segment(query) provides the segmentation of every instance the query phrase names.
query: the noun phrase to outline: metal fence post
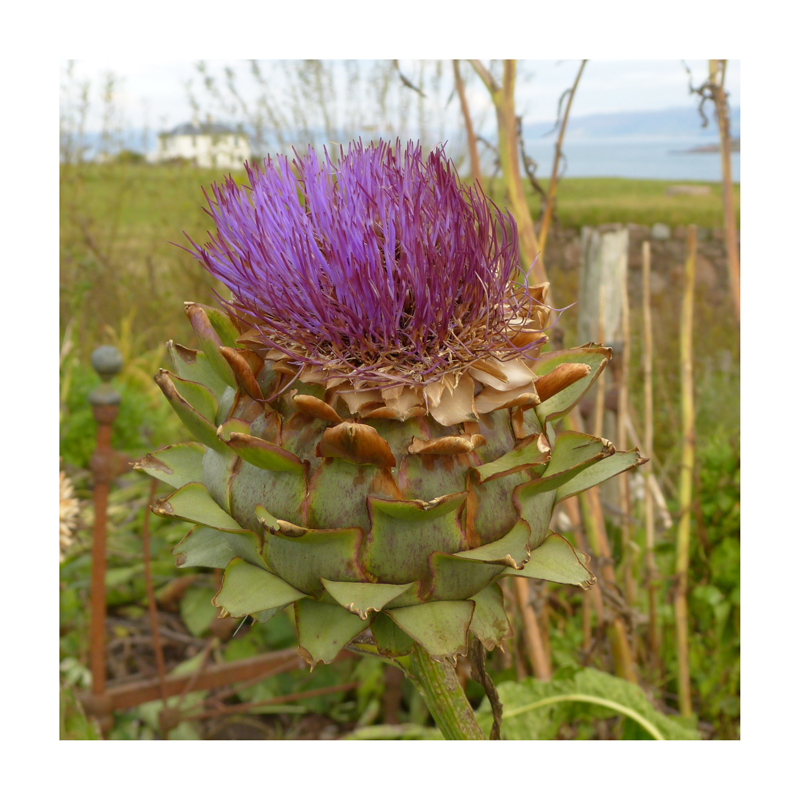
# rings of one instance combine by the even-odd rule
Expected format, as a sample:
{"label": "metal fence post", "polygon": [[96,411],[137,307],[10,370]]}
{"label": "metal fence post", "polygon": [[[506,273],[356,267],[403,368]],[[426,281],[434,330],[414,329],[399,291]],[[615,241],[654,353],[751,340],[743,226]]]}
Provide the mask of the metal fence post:
{"label": "metal fence post", "polygon": [[97,445],[90,461],[90,467],[94,480],[93,501],[94,505],[94,518],[90,599],[90,667],[92,676],[91,707],[88,711],[98,718],[102,730],[107,733],[112,724],[110,703],[106,697],[106,643],[105,639],[106,611],[106,591],[105,587],[107,528],[107,505],[110,482],[117,476],[129,468],[126,457],[114,451],[111,446],[112,427],[118,412],[121,396],[108,382],[121,370],[123,362],[120,352],[112,346],[101,346],[94,350],[91,357],[92,366],[101,377],[102,383],[88,395],[97,425]]}

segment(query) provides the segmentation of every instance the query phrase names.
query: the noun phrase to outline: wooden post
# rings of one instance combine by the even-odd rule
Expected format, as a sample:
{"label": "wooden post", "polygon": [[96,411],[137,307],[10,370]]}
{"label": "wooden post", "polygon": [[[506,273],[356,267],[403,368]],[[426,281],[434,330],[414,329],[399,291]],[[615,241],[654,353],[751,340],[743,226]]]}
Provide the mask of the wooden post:
{"label": "wooden post", "polygon": [[[587,429],[595,435],[601,435],[604,430],[610,436],[617,426],[612,413],[605,410],[605,392],[611,387],[623,339],[622,308],[622,298],[627,289],[629,234],[623,226],[605,226],[599,229],[584,227],[581,231],[581,253],[578,300],[578,336],[580,342],[596,342],[614,348],[614,356],[610,366],[599,377],[593,390],[596,399],[594,424]],[[609,481],[601,486],[600,491],[603,500],[616,507],[620,506],[616,481]]]}
{"label": "wooden post", "polygon": [[578,334],[581,341],[597,341],[600,323],[599,305],[602,285],[604,306],[602,319],[605,344],[619,343],[622,339],[622,290],[627,284],[629,238],[627,228],[619,227],[613,230],[601,230],[585,227],[581,231],[581,252],[578,300]]}

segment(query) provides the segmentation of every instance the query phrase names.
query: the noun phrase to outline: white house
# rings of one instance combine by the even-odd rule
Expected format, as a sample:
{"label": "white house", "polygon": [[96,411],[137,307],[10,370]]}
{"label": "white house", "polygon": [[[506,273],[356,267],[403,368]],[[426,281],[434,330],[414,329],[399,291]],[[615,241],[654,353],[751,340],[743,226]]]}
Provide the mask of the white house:
{"label": "white house", "polygon": [[196,125],[189,123],[184,123],[167,132],[160,133],[157,149],[151,160],[161,162],[176,158],[192,160],[199,167],[208,168],[241,169],[244,162],[251,157],[250,146],[246,135],[222,124],[212,123]]}

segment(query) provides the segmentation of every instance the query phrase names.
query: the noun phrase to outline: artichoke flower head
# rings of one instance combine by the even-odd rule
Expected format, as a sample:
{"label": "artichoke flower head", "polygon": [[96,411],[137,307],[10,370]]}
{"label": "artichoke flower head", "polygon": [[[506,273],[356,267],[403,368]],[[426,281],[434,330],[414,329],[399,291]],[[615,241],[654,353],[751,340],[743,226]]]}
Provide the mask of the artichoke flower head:
{"label": "artichoke flower head", "polygon": [[354,638],[369,639],[384,656],[404,656],[416,642],[437,661],[466,653],[470,633],[491,650],[511,634],[498,579],[506,575],[590,586],[594,581],[585,556],[548,528],[555,503],[641,462],[637,452],[617,453],[609,441],[569,430],[556,437],[552,424],[578,402],[610,358],[610,350],[596,345],[542,354],[548,317],[547,285],[529,287],[518,279],[519,247],[515,222],[487,199],[478,186],[464,186],[440,147],[425,158],[419,145],[358,144],[339,151],[337,160],[313,152],[246,167],[250,186],[242,189],[230,178],[206,195],[217,232],[205,246],[190,241],[189,252],[232,293],[218,308],[187,302],[186,312],[201,349],[167,343],[173,370],[160,370],[155,381],[196,441],[169,446],[144,458],[137,467],[176,488],[154,511],[196,524],[175,550],[180,565],[225,568],[224,579],[214,602],[225,614],[264,621],[293,603],[300,651],[311,664],[330,663]]}

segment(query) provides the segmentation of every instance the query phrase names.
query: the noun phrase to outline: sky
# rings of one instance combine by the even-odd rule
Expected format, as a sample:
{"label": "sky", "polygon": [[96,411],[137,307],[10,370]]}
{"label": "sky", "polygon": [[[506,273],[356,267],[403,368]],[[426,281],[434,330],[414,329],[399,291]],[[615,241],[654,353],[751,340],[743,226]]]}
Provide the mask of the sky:
{"label": "sky", "polygon": [[[101,126],[101,88],[108,73],[115,75],[114,104],[122,111],[127,127],[166,130],[193,117],[187,84],[190,80],[197,91],[202,81],[195,61],[145,60],[128,57],[73,61],[75,79],[90,81],[92,95],[87,130],[98,130]],[[653,110],[674,107],[696,107],[697,99],[688,93],[689,79],[683,62],[679,60],[630,60],[590,60],[585,68],[571,111],[572,117],[601,113]],[[572,84],[581,62],[576,60],[519,60],[516,93],[517,108],[527,122],[555,120],[559,97]],[[247,79],[249,65],[243,61],[208,60],[209,73],[222,77],[224,66],[230,66],[240,75],[243,95],[248,99],[257,93],[257,87]],[[490,114],[491,101],[485,88],[465,66],[463,73],[468,76],[468,95],[471,109],[475,115]],[[740,61],[730,60],[726,79],[731,105],[738,106],[740,90]],[[702,59],[686,60],[696,86],[703,81],[707,69],[707,61]],[[414,62],[401,60],[399,69],[408,75],[414,74]],[[60,63],[62,83],[68,62]]]}

